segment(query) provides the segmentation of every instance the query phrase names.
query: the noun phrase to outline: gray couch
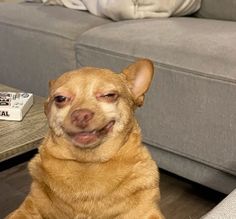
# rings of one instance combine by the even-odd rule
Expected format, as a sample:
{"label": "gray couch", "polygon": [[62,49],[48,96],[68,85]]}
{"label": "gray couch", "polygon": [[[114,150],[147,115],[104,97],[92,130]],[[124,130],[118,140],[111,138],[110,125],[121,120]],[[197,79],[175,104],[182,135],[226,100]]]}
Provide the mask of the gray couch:
{"label": "gray couch", "polygon": [[47,95],[47,85],[49,80],[66,71],[84,66],[93,66],[110,68],[118,72],[138,57],[145,57],[154,61],[156,73],[150,91],[146,97],[146,103],[137,113],[143,132],[143,139],[161,168],[224,193],[230,193],[236,186],[236,46],[236,23],[229,20],[236,20],[236,6],[234,0],[203,0],[201,9],[196,15],[189,17],[176,17],[165,19],[149,19],[114,22],[108,19],[96,17],[86,12],[72,10],[56,6],[46,6],[36,3],[0,3],[0,82],[40,95]]}

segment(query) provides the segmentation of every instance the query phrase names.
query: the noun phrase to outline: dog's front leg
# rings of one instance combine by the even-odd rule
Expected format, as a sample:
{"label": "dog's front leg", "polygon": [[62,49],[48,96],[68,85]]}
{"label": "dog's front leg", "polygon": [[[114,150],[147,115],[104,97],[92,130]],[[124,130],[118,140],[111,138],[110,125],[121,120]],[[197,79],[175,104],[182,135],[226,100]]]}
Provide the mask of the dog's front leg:
{"label": "dog's front leg", "polygon": [[152,212],[152,213],[147,215],[145,218],[146,219],[165,219],[165,218],[161,212],[162,211],[156,210],[154,211],[156,212]]}
{"label": "dog's front leg", "polygon": [[28,196],[18,209],[17,209],[6,217],[5,219],[43,219],[37,209],[32,199]]}

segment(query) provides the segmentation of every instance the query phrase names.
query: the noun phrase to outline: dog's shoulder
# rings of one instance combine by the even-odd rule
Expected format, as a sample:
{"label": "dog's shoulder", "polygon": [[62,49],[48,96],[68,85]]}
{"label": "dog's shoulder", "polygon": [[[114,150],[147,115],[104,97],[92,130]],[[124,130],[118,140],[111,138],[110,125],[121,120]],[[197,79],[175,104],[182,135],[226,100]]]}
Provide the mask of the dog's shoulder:
{"label": "dog's shoulder", "polygon": [[40,179],[42,175],[42,171],[41,158],[39,154],[38,154],[29,162],[28,167],[30,174],[31,175],[33,179],[37,179],[38,180]]}

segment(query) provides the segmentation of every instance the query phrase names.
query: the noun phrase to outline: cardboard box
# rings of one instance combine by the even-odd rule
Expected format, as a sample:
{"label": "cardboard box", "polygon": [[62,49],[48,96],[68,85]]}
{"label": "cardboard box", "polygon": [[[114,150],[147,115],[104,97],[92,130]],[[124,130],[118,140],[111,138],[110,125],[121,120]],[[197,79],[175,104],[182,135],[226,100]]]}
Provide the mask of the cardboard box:
{"label": "cardboard box", "polygon": [[33,104],[33,94],[29,93],[17,92],[0,92],[0,120],[6,120],[21,121],[27,112]]}

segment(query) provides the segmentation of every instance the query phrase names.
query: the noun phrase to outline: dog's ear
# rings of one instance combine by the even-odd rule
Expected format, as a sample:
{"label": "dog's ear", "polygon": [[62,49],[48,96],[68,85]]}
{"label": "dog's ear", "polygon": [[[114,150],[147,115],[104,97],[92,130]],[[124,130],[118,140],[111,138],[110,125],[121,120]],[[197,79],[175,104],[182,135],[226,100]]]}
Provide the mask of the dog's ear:
{"label": "dog's ear", "polygon": [[[44,103],[44,112],[47,117],[49,113],[49,109],[50,97],[48,97],[46,101]],[[49,88],[49,95],[50,95],[51,90],[56,81],[57,80],[50,80],[48,84]]]}
{"label": "dog's ear", "polygon": [[44,103],[44,112],[47,117],[49,112],[47,111],[49,111],[48,107],[49,103],[49,97]]}
{"label": "dog's ear", "polygon": [[56,81],[57,80],[50,80],[49,83],[49,89],[51,90]]}
{"label": "dog's ear", "polygon": [[128,85],[133,95],[135,103],[138,106],[142,106],[144,101],[144,96],[150,86],[153,77],[154,69],[152,61],[151,61],[147,59],[141,59],[136,62],[130,65],[125,69],[123,70],[123,74],[124,74],[129,84]]}

